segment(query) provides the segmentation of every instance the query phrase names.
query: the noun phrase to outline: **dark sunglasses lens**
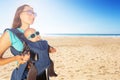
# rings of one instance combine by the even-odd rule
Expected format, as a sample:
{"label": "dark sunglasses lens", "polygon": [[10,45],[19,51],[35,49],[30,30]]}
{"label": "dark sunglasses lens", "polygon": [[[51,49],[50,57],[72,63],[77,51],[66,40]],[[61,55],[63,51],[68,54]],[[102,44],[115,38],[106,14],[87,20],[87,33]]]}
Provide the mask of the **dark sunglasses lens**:
{"label": "dark sunglasses lens", "polygon": [[39,35],[39,32],[36,32],[36,35]]}
{"label": "dark sunglasses lens", "polygon": [[33,34],[32,33],[31,38],[34,38],[35,36],[35,34]]}

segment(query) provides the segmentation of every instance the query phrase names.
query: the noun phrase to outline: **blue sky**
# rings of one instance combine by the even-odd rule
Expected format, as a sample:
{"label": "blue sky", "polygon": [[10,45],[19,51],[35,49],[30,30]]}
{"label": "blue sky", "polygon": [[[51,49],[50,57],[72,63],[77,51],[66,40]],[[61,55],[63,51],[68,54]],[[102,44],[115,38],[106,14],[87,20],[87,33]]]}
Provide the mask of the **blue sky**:
{"label": "blue sky", "polygon": [[45,33],[87,33],[106,34],[120,34],[120,1],[118,0],[1,0],[0,3],[0,12],[1,10],[0,17],[0,32],[4,32],[2,31],[6,28],[10,28],[12,24],[13,18],[16,10],[20,5],[27,4],[31,5],[34,9],[34,11],[38,14],[34,23],[31,27],[33,27],[38,30],[42,33],[44,34]]}

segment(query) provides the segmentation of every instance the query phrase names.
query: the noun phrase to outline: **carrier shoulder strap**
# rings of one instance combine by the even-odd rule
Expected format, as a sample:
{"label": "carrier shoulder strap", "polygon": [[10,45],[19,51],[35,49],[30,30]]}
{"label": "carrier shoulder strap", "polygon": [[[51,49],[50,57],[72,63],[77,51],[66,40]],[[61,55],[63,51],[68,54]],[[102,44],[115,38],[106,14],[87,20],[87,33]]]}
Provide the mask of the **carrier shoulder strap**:
{"label": "carrier shoulder strap", "polygon": [[[26,43],[25,38],[23,33],[22,33],[18,30],[14,28],[10,29],[8,28],[6,29],[5,30],[5,31],[8,30],[12,32],[14,34],[19,38],[19,41],[20,39],[24,46],[24,49],[26,49],[26,47],[28,51],[28,46]],[[23,49],[23,51],[24,51],[24,50]]]}
{"label": "carrier shoulder strap", "polygon": [[24,37],[23,33],[22,33],[18,30],[16,28],[12,28],[12,29],[7,28],[6,30],[5,28],[5,31],[8,30],[12,32],[14,34],[23,42],[25,40],[23,39]]}

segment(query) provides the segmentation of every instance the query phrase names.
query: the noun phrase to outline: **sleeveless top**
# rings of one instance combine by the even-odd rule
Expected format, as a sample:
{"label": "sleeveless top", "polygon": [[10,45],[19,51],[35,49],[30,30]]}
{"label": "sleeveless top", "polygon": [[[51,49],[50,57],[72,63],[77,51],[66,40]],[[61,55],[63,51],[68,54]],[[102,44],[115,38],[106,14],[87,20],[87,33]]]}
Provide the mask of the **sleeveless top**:
{"label": "sleeveless top", "polygon": [[[19,51],[23,51],[24,46],[23,45],[23,44],[19,38],[12,32],[9,30],[6,31],[9,33],[11,45],[13,47],[17,50]],[[22,28],[17,28],[20,32],[24,33],[24,30],[20,29]]]}

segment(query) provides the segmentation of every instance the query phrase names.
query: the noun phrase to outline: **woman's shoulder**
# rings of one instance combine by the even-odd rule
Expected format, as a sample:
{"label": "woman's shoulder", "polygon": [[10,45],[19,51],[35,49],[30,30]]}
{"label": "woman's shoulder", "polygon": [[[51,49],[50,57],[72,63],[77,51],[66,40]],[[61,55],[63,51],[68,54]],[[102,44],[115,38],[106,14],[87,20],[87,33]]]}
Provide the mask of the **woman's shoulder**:
{"label": "woman's shoulder", "polygon": [[[9,29],[8,29],[4,31],[3,36],[4,38],[6,36],[5,40],[6,38],[5,42],[6,40],[10,40],[9,41],[12,47],[13,46],[16,50],[21,51],[23,50],[23,45],[20,39]],[[4,35],[5,35],[5,36],[4,37]]]}
{"label": "woman's shoulder", "polygon": [[0,43],[11,44],[10,39],[9,32],[5,32],[1,35],[0,39]]}
{"label": "woman's shoulder", "polygon": [[5,39],[3,38],[9,39],[10,38],[9,33],[10,32],[6,31],[1,35],[1,39]]}
{"label": "woman's shoulder", "polygon": [[11,42],[12,42],[15,35],[9,30],[6,30],[4,33],[8,34],[10,41]]}
{"label": "woman's shoulder", "polygon": [[17,39],[15,34],[9,29],[5,29],[3,35],[1,36],[7,40],[9,40],[12,45],[16,40]]}

